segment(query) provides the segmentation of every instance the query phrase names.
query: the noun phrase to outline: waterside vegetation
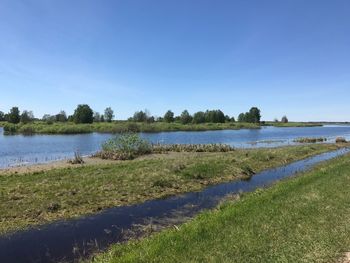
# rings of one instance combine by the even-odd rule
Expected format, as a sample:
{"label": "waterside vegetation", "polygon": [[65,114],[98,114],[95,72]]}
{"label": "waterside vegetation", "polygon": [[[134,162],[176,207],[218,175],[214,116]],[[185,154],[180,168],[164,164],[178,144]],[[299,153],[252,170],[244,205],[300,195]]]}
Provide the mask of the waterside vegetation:
{"label": "waterside vegetation", "polygon": [[109,251],[90,260],[95,263],[139,262],[264,262],[348,262],[345,258],[350,247],[350,218],[349,199],[350,169],[350,154],[319,165],[312,170],[297,177],[280,182],[268,189],[260,189],[252,193],[244,194],[232,201],[227,201],[220,205],[217,209],[203,213],[187,223],[151,236],[145,239],[113,246]]}
{"label": "waterside vegetation", "polygon": [[344,145],[326,144],[315,144],[269,149],[236,150],[227,152],[168,152],[168,154],[153,154],[126,161],[114,161],[109,164],[96,164],[92,165],[82,164],[66,164],[68,168],[61,168],[45,171],[37,171],[30,173],[14,173],[10,171],[0,173],[0,233],[3,234],[60,219],[74,218],[82,215],[96,213],[106,208],[123,205],[139,203],[148,200],[191,191],[197,191],[208,185],[240,179],[247,179],[247,170],[250,176],[262,170],[282,165],[323,152],[337,149]]}

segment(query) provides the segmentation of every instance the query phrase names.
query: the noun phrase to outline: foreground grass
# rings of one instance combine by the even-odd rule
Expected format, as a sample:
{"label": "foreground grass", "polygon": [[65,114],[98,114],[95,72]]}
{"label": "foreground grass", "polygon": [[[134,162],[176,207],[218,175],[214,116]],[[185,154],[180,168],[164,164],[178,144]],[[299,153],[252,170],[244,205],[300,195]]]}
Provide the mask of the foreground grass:
{"label": "foreground grass", "polygon": [[109,262],[339,262],[346,251],[350,251],[350,155],[327,162],[302,176],[281,182],[271,188],[244,195],[239,201],[232,203],[226,202],[216,210],[204,213],[182,226],[177,230],[168,230],[152,236],[146,239],[112,247],[109,252],[98,256],[92,261],[96,263]]}
{"label": "foreground grass", "polygon": [[89,124],[76,124],[71,122],[47,124],[47,123],[38,121],[38,122],[26,124],[17,124],[3,123],[4,130],[9,133],[32,134],[73,134],[97,132],[110,133],[116,133],[128,131],[137,132],[151,132],[174,131],[197,131],[216,130],[233,129],[231,130],[240,129],[258,129],[261,127],[257,124],[232,122],[228,123],[214,123],[192,124],[170,123],[162,122],[146,123],[140,122],[118,121],[110,122],[112,123],[105,122]]}
{"label": "foreground grass", "polygon": [[13,173],[0,175],[0,230],[1,234],[26,228],[35,225],[49,222],[53,220],[71,218],[91,213],[95,213],[105,208],[122,205],[138,203],[147,200],[190,191],[196,191],[208,185],[250,176],[252,171],[257,172],[269,168],[278,166],[327,151],[336,149],[340,146],[328,144],[316,144],[318,145],[297,146],[269,149],[239,150],[227,153],[174,153],[149,156],[131,161],[117,161],[112,164],[81,166],[74,168],[63,168],[24,174]]}

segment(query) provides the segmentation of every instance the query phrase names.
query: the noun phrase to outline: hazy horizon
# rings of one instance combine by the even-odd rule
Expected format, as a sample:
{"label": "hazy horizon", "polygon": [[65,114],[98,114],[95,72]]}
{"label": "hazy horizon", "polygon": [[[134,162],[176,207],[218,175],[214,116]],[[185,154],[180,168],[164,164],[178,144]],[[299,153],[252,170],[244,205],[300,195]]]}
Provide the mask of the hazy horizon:
{"label": "hazy horizon", "polygon": [[61,109],[71,115],[78,104],[89,104],[92,109],[101,113],[108,106],[112,106],[117,119],[126,119],[138,110],[148,109],[152,115],[161,116],[170,109],[178,116],[185,108],[191,113],[208,109],[221,109],[224,113],[237,118],[239,113],[248,111],[251,106],[258,106],[261,110],[263,120],[272,120],[287,115],[290,121],[350,121],[350,106],[348,101],[350,96],[350,15],[350,2],[345,0],[327,1],[303,1],[299,0],[273,1],[183,1],[105,1],[101,2],[89,0],[66,1],[25,0],[21,1],[1,0],[0,5],[0,111],[7,112],[13,106],[17,106],[22,110],[32,110],[37,118],[47,114],[57,114]]}

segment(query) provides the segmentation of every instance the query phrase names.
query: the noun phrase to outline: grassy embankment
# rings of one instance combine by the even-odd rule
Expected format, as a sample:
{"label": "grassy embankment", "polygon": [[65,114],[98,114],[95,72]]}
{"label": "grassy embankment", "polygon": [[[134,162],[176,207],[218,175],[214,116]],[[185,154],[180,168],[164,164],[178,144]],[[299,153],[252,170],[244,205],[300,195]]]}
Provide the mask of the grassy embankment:
{"label": "grassy embankment", "polygon": [[142,157],[131,161],[117,161],[111,164],[81,166],[81,165],[23,174],[19,173],[0,173],[0,234],[18,230],[59,219],[72,218],[86,214],[95,213],[105,208],[142,202],[148,200],[186,192],[199,190],[208,185],[251,176],[253,172],[258,172],[264,169],[278,166],[313,155],[341,147],[333,144],[316,144],[318,145],[296,146],[268,149],[236,150],[232,152],[222,153],[181,153],[159,154]]}
{"label": "grassy embankment", "polygon": [[142,240],[114,246],[106,253],[100,255],[92,261],[96,263],[117,262],[282,262],[341,262],[346,252],[350,251],[350,155],[348,155],[329,161],[298,177],[283,181],[270,188],[243,195],[238,201],[225,202],[215,210],[204,212],[189,222],[175,229],[167,230]]}
{"label": "grassy embankment", "polygon": [[174,131],[197,131],[233,129],[258,129],[261,127],[257,124],[249,123],[214,123],[192,124],[171,123],[161,122],[147,123],[139,122],[119,121],[88,124],[76,124],[71,122],[47,124],[47,123],[38,121],[33,123],[25,124],[13,124],[7,123],[3,124],[5,132],[11,133],[32,134],[73,134],[97,132],[106,133],[114,133],[130,131],[135,132],[151,132]]}

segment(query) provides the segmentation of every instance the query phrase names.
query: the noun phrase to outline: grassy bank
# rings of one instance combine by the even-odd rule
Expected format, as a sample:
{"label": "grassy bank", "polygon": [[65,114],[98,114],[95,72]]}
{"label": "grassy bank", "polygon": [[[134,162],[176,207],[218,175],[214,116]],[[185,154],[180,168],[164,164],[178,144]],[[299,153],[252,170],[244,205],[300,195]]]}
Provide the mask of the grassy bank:
{"label": "grassy bank", "polygon": [[306,122],[290,122],[286,123],[278,122],[267,122],[264,124],[268,126],[281,127],[314,127],[323,126],[323,124],[322,123]]}
{"label": "grassy bank", "polygon": [[199,190],[208,185],[251,176],[255,172],[274,167],[326,151],[337,149],[339,146],[328,144],[316,144],[318,145],[298,146],[270,149],[239,150],[225,153],[175,153],[152,155],[129,161],[117,161],[112,164],[81,166],[41,171],[26,174],[10,173],[0,175],[0,233],[23,229],[29,226],[45,223],[58,219],[71,218],[85,214],[95,213],[105,208],[122,205],[138,203],[147,200],[185,192]]}
{"label": "grassy bank", "polygon": [[143,240],[115,246],[108,252],[97,257],[93,262],[97,263],[108,262],[340,262],[346,251],[350,251],[350,195],[349,191],[350,179],[350,154],[325,163],[301,176],[281,182],[270,188],[243,195],[239,201],[225,203],[215,210],[204,213],[187,223],[174,230],[167,230]]}
{"label": "grassy bank", "polygon": [[197,131],[235,129],[257,129],[261,127],[257,124],[247,123],[214,123],[192,124],[171,123],[161,122],[148,123],[123,121],[116,121],[110,123],[104,122],[89,124],[77,124],[70,122],[48,124],[44,122],[38,122],[26,124],[13,124],[7,123],[3,125],[5,131],[9,133],[32,134],[73,134],[97,132],[106,133],[116,133],[129,131],[136,132],[152,132],[175,131]]}

